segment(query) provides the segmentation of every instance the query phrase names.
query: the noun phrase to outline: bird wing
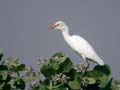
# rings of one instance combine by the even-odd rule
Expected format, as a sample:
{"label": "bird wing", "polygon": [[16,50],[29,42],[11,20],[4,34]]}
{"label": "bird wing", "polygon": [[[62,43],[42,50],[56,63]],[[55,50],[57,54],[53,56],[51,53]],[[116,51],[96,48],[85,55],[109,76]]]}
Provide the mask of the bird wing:
{"label": "bird wing", "polygon": [[71,38],[71,42],[70,40],[71,43],[70,44],[73,49],[74,50],[81,55],[81,54],[85,56],[87,59],[88,57],[88,61],[89,60],[96,62],[100,65],[104,65],[104,63],[102,59],[100,58],[92,47],[88,42],[86,42],[88,41],[83,38],[77,35],[73,35]]}
{"label": "bird wing", "polygon": [[73,47],[72,48],[80,54],[82,54],[86,56],[87,57],[92,59],[93,58],[94,60],[94,56],[98,56],[97,55],[95,51],[92,47],[88,42],[88,41],[81,37],[77,35],[73,35],[71,38],[71,42],[73,45]]}

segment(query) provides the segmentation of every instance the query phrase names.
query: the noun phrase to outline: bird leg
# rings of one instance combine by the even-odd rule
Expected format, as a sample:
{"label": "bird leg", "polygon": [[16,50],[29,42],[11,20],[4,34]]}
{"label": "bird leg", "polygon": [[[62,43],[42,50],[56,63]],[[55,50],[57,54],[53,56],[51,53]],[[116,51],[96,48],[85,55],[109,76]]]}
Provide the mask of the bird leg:
{"label": "bird leg", "polygon": [[82,60],[83,58],[84,63],[84,67],[85,71],[89,68],[89,64],[88,61],[87,61],[85,56],[83,55],[81,55]]}

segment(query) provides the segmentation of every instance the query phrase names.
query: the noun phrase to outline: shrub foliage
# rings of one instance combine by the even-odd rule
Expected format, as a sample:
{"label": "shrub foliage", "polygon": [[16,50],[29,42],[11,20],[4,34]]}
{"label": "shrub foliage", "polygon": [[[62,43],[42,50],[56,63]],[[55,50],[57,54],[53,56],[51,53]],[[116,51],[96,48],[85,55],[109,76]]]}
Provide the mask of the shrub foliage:
{"label": "shrub foliage", "polygon": [[4,53],[0,52],[0,90],[23,90],[27,89],[30,90],[119,90],[120,88],[120,81],[114,81],[113,83],[113,78],[111,77],[111,73],[110,66],[105,64],[106,65],[102,66],[96,65],[93,69],[85,70],[84,65],[80,63],[76,64],[74,64],[70,58],[65,55],[61,53],[57,53],[53,55],[50,59],[43,58],[39,60],[40,71],[36,73],[32,67],[29,67],[24,64],[19,61],[21,60],[11,57],[10,57],[6,60],[2,60],[3,54]]}

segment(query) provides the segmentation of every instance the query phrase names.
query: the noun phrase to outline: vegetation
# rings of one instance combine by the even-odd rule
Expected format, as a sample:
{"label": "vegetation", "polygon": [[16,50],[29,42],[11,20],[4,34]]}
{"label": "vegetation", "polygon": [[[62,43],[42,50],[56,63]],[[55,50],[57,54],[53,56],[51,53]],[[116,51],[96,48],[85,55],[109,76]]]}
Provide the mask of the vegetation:
{"label": "vegetation", "polygon": [[120,81],[118,80],[113,80],[112,76],[111,78],[111,73],[110,66],[108,65],[101,66],[97,65],[92,69],[86,71],[83,64],[80,63],[76,65],[74,65],[70,58],[65,55],[61,53],[57,53],[55,54],[49,59],[44,58],[39,60],[40,71],[38,73],[34,71],[32,67],[28,67],[24,64],[20,63],[20,60],[12,57],[10,57],[6,60],[2,60],[3,54],[4,53],[0,52],[0,90],[26,90],[24,89],[31,90],[120,90]]}

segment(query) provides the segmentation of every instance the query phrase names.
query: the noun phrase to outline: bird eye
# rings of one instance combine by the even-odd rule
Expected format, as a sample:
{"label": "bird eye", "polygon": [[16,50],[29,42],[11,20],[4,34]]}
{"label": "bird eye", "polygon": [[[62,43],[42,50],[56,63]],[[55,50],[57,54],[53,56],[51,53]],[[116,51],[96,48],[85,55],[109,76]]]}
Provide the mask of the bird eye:
{"label": "bird eye", "polygon": [[61,24],[55,24],[54,28],[55,27],[56,27],[60,25]]}
{"label": "bird eye", "polygon": [[56,24],[56,26],[59,26],[61,24]]}

